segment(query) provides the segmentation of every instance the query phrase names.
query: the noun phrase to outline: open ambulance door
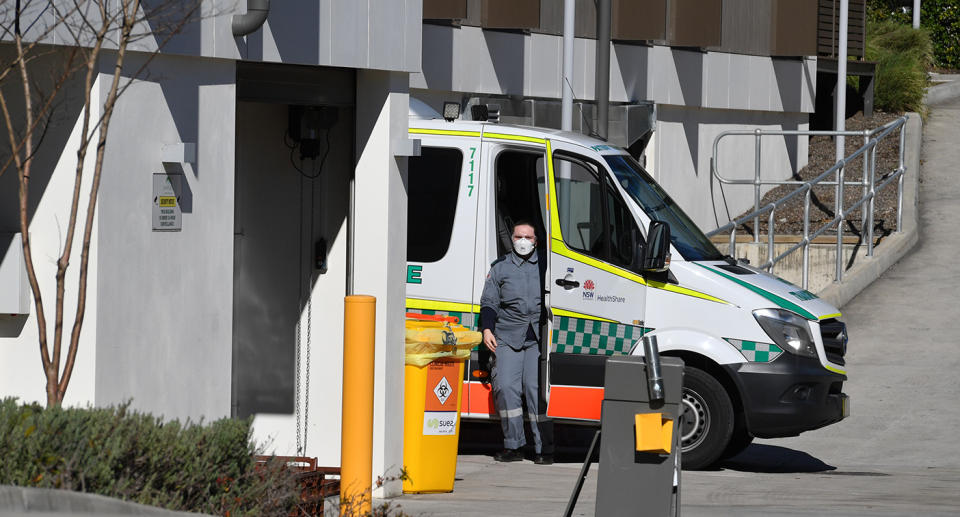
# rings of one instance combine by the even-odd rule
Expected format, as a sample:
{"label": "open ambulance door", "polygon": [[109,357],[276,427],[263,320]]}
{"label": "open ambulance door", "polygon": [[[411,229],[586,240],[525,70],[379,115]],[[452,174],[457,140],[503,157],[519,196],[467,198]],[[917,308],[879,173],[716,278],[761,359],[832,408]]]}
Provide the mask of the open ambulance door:
{"label": "open ambulance door", "polygon": [[[513,224],[521,220],[529,220],[535,227],[540,257],[549,260],[547,244],[550,240],[548,232],[546,169],[546,140],[536,137],[485,132],[481,149],[484,174],[479,178],[480,186],[476,256],[473,302],[478,308],[487,271],[495,260],[511,251]],[[496,416],[489,374],[491,354],[482,343],[473,353],[468,364],[468,373],[464,385],[467,396],[463,413],[469,418],[488,418]],[[546,393],[546,357],[549,329],[541,329],[541,399]],[[545,412],[546,402],[541,400],[541,412]]]}
{"label": "open ambulance door", "polygon": [[548,277],[550,328],[547,367],[547,417],[580,420],[599,420],[602,400],[605,362],[608,356],[629,353],[631,345],[644,334],[645,282],[636,269],[634,257],[643,243],[643,238],[631,212],[621,196],[605,164],[595,156],[574,145],[552,141],[547,144],[548,167],[549,261]]}

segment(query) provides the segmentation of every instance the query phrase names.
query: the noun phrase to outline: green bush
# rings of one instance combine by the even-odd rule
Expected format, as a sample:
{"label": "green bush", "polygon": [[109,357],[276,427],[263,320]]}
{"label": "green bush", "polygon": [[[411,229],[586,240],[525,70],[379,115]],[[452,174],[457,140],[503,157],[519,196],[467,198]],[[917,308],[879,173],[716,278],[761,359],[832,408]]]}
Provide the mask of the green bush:
{"label": "green bush", "polygon": [[99,409],[43,408],[35,404],[21,405],[14,399],[0,400],[0,484],[82,491],[175,510],[231,515],[285,515],[295,502],[296,485],[291,473],[276,463],[256,470],[253,458],[257,451],[251,440],[250,421],[224,419],[205,425],[162,421],[158,418],[130,410],[127,405]]}
{"label": "green bush", "polygon": [[[938,67],[948,69],[960,69],[960,0],[922,0],[921,5],[920,27],[927,30],[932,44],[932,64]],[[892,21],[912,27],[912,13],[908,12],[902,8],[903,3],[898,0],[868,0],[867,6],[868,16],[868,25],[872,22],[885,22]]]}
{"label": "green bush", "polygon": [[932,49],[928,33],[923,29],[915,30],[910,26],[887,20],[867,23],[866,59],[877,62],[875,81],[874,103],[878,109],[890,112],[923,111],[922,99],[928,82],[927,71],[932,59]]}

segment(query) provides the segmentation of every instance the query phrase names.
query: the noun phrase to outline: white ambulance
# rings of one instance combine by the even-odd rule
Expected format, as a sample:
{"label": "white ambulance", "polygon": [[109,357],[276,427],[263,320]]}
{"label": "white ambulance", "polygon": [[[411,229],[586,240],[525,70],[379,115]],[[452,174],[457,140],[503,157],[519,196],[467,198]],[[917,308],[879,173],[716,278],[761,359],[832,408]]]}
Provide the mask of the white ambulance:
{"label": "white ambulance", "polygon": [[[509,251],[512,222],[523,219],[535,222],[540,255],[547,259],[544,301],[548,316],[541,351],[541,421],[599,423],[606,357],[618,354],[643,354],[638,338],[648,333],[656,335],[661,354],[685,360],[682,440],[683,466],[698,469],[741,451],[754,439],[791,436],[840,421],[849,414],[848,397],[842,392],[847,335],[838,310],[813,294],[772,275],[724,256],[640,165],[624,150],[576,133],[443,117],[412,98],[409,137],[421,140],[420,156],[409,158],[407,312],[457,316],[467,327],[477,327],[483,283],[491,262]],[[488,381],[486,349],[480,346],[466,365],[462,393],[462,416],[467,419],[497,418]],[[651,239],[650,232],[670,239]]]}

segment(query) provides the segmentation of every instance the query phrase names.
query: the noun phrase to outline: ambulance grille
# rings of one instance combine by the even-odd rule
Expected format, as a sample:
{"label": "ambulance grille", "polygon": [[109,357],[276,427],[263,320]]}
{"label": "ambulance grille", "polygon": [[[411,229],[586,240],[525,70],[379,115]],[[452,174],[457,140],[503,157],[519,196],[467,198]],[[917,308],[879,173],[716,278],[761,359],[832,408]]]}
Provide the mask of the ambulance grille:
{"label": "ambulance grille", "polygon": [[820,322],[821,334],[825,352],[828,360],[832,363],[839,365],[845,365],[844,357],[846,352],[847,344],[847,339],[846,324],[836,319],[831,318]]}

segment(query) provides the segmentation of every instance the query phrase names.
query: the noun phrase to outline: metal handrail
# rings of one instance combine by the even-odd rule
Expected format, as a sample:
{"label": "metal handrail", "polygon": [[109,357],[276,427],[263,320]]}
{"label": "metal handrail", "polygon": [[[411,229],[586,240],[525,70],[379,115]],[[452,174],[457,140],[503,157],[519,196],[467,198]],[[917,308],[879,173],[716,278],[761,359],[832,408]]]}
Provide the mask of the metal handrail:
{"label": "metal handrail", "polygon": [[[754,185],[755,210],[708,233],[707,237],[726,232],[730,233],[729,256],[736,256],[736,231],[740,225],[752,219],[754,223],[754,243],[760,243],[759,227],[760,217],[768,213],[767,236],[767,249],[768,261],[758,266],[772,272],[773,266],[801,247],[803,254],[801,287],[807,290],[809,278],[809,247],[812,241],[833,227],[837,228],[835,281],[842,282],[843,276],[843,224],[848,216],[868,202],[868,208],[862,211],[861,217],[867,232],[867,257],[873,257],[873,226],[876,192],[883,189],[895,179],[898,183],[896,232],[902,232],[903,179],[905,172],[905,116],[877,128],[860,131],[743,130],[723,131],[714,140],[711,161],[711,175],[724,185]],[[865,140],[862,146],[810,181],[785,180],[764,180],[761,176],[761,139],[765,136],[860,136]],[[755,170],[753,179],[735,179],[722,177],[718,167],[719,141],[729,136],[755,136]],[[774,224],[776,210],[793,198],[804,194],[803,238],[784,252],[774,256]],[[813,186],[835,186],[835,217],[811,234],[810,227],[810,205]],[[898,167],[882,178],[880,184],[876,183],[876,155],[878,143],[899,128]],[[799,185],[794,191],[760,208],[760,190],[763,185]],[[863,155],[863,181],[844,183],[844,175],[847,164]],[[863,195],[849,208],[843,206],[843,190],[845,186],[859,184],[863,187]],[[827,180],[832,174],[837,178],[833,181]]]}

